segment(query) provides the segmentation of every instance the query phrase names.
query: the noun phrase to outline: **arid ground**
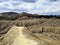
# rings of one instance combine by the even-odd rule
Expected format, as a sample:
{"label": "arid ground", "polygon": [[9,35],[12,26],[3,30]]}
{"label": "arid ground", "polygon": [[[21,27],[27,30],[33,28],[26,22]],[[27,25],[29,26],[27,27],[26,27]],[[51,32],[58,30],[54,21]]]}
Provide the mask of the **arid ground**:
{"label": "arid ground", "polygon": [[57,15],[53,16],[51,15],[47,16],[49,15],[44,15],[30,14],[24,12],[19,14],[19,13],[10,12],[6,12],[4,13],[0,13],[0,45],[60,45],[60,16],[55,16]]}

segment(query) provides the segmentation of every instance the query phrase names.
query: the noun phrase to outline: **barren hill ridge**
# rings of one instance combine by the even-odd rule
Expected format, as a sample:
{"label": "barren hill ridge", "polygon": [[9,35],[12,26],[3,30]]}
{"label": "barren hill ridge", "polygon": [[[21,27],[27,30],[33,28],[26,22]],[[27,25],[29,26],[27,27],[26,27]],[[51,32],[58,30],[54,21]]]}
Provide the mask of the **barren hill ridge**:
{"label": "barren hill ridge", "polygon": [[[20,34],[22,29],[25,34],[23,34],[24,35],[24,37],[22,42],[24,42],[25,45],[25,42],[27,43],[26,45],[28,44],[27,42],[29,42],[30,43],[30,45],[32,45],[32,42],[29,42],[30,40],[34,40],[38,42],[38,44],[35,41],[36,45],[60,45],[60,16],[59,15],[58,16],[57,15],[38,15],[38,14],[29,14],[29,13],[25,13],[24,11],[23,13],[16,13],[16,12],[4,12],[4,13],[0,13],[0,45],[18,45],[18,42],[21,42],[19,41],[21,39],[20,36],[22,36]],[[24,42],[26,36],[27,42],[26,41]],[[19,45],[22,45],[19,43]],[[29,37],[31,37],[30,39]],[[33,45],[35,45],[34,43]],[[22,28],[20,29],[20,28]],[[16,42],[16,41],[18,41]],[[14,36],[15,36],[15,37]],[[34,41],[33,42],[34,42]],[[23,44],[22,44],[23,45]]]}

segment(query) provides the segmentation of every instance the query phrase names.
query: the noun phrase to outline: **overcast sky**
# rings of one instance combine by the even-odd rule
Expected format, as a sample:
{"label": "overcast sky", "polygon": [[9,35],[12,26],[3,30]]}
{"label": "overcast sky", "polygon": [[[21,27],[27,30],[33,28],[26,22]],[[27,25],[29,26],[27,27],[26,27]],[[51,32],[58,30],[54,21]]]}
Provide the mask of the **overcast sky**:
{"label": "overcast sky", "polygon": [[0,0],[0,12],[10,12],[8,11],[12,12],[10,11],[19,12],[19,13],[22,12],[34,13],[39,14],[50,14],[48,15],[53,14],[54,15],[55,14],[60,15],[60,0]]}

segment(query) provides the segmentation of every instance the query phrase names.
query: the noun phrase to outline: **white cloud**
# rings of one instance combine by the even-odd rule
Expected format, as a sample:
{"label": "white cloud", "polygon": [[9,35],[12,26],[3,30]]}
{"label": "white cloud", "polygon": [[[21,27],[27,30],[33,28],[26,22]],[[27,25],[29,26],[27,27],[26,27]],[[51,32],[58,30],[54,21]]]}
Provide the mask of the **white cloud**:
{"label": "white cloud", "polygon": [[[55,2],[51,2],[44,0],[40,1],[40,0],[37,1],[39,2],[36,2],[35,7],[36,8],[37,6],[38,10],[33,10],[28,12],[40,14],[44,13],[53,12],[60,12],[60,2],[59,1]],[[44,3],[48,3],[45,5],[41,5]],[[39,9],[40,9],[40,10],[39,11]]]}
{"label": "white cloud", "polygon": [[[17,9],[24,9],[28,10],[29,13],[34,13],[41,14],[39,13],[43,14],[42,13],[55,12],[59,12],[60,10],[60,1],[49,2],[48,0],[38,0],[34,3],[28,3],[21,0],[19,1],[20,0],[16,1],[17,0],[13,1],[15,0],[9,0],[9,1],[1,3],[0,2],[0,7],[3,7],[11,9],[13,11]],[[16,3],[18,5],[14,6],[16,5],[12,5]],[[4,11],[3,9],[2,13]],[[0,9],[0,11],[1,11],[1,10]],[[20,10],[20,12],[21,12],[21,11]]]}
{"label": "white cloud", "polygon": [[9,12],[9,10],[0,10],[0,13],[5,12]]}
{"label": "white cloud", "polygon": [[60,11],[60,5],[59,7],[60,3],[58,2],[53,2],[51,6],[48,7],[50,8],[47,8],[46,12],[56,12]]}
{"label": "white cloud", "polygon": [[29,10],[30,10],[34,8],[34,4],[32,3],[24,3],[26,2],[22,3],[19,5],[18,4],[18,8],[23,8]]}
{"label": "white cloud", "polygon": [[2,2],[4,3],[0,3],[0,7],[9,8],[10,9],[14,9],[14,7],[11,3],[7,2]]}

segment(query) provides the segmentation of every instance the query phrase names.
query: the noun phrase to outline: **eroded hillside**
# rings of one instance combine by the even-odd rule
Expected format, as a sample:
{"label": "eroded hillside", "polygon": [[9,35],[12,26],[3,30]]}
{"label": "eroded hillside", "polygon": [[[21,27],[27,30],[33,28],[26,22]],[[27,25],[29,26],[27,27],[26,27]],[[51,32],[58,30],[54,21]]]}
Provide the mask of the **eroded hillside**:
{"label": "eroded hillside", "polygon": [[[28,31],[26,31],[26,32],[30,31],[28,32],[32,32],[31,33],[34,37],[35,35],[37,39],[40,40],[41,38],[41,44],[38,45],[60,45],[60,16],[56,16],[55,14],[55,16],[49,15],[50,16],[46,15],[41,15],[33,14],[29,14],[24,12],[20,14],[12,12],[8,12],[6,13],[1,13],[0,16],[0,41],[1,43],[3,39],[4,41],[4,36],[5,36],[7,32],[8,34],[8,31],[14,26],[20,27],[24,26],[22,27],[27,27]],[[9,43],[9,45],[10,45],[10,44]]]}

